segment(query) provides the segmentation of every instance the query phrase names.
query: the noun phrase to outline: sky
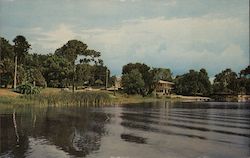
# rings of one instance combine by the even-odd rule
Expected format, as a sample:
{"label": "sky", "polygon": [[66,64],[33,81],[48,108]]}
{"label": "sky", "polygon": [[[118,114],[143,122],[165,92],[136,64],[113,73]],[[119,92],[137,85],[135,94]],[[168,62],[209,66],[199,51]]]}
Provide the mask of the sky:
{"label": "sky", "polygon": [[104,63],[111,70],[112,74],[118,75],[121,74],[122,66],[130,62],[139,62],[144,63],[152,67],[170,68],[174,75],[180,75],[187,72],[191,69],[198,70],[205,67],[210,77],[212,77],[226,68],[230,68],[234,71],[238,72],[249,64],[249,0],[0,0],[0,36],[12,42],[16,35],[22,35],[26,37],[32,48],[31,53],[47,54],[52,53],[68,41],[74,39],[80,40],[87,44],[89,49],[93,49],[101,52]]}

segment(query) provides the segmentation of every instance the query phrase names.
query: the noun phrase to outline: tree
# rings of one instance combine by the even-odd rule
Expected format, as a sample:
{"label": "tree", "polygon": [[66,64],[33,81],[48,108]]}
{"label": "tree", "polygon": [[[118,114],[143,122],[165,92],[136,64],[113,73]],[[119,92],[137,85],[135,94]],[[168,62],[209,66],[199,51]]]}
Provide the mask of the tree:
{"label": "tree", "polygon": [[77,64],[76,67],[76,81],[77,85],[84,85],[86,82],[89,83],[91,78],[92,78],[92,74],[91,74],[93,67],[91,65],[87,64]]}
{"label": "tree", "polygon": [[249,66],[244,69],[240,71],[240,77],[250,78],[250,65],[247,65]]}
{"label": "tree", "polygon": [[92,73],[93,77],[91,81],[90,81],[92,85],[96,85],[95,82],[95,81],[99,79],[105,82],[106,81],[106,77],[109,78],[110,74],[110,70],[107,70],[109,69],[105,66],[101,65],[93,65],[92,68]]}
{"label": "tree", "polygon": [[33,84],[35,85],[33,86],[37,86],[46,87],[46,81],[42,74],[40,70],[36,68],[29,68],[31,69],[27,69],[26,72],[25,78],[26,82]]}
{"label": "tree", "polygon": [[208,76],[208,74],[206,70],[207,69],[201,68],[199,74],[198,79],[199,83],[198,81],[199,85],[198,83],[199,88],[199,92],[203,95],[207,96],[211,94],[212,92],[212,86]]}
{"label": "tree", "polygon": [[244,69],[240,71],[240,76],[238,80],[238,83],[240,88],[240,92],[243,93],[250,94],[250,65]]}
{"label": "tree", "polygon": [[14,68],[14,64],[13,60],[6,58],[8,59],[3,59],[1,62],[1,76],[0,81],[2,86],[3,85],[5,87],[7,87],[7,85],[13,84],[14,70],[13,72]]}
{"label": "tree", "polygon": [[69,61],[62,57],[55,55],[50,54],[47,59],[48,60],[45,60],[43,64],[44,66],[43,75],[49,87],[61,87],[59,88],[65,87],[70,84],[71,84],[72,78],[72,66]]}
{"label": "tree", "polygon": [[143,80],[142,75],[139,71],[138,69],[133,69],[135,70],[132,70],[128,73],[124,74],[122,77],[122,83],[124,90],[127,94],[141,94],[142,92],[142,90],[145,85],[144,81]]}
{"label": "tree", "polygon": [[87,49],[87,45],[84,43],[80,41],[76,40],[70,40],[64,45],[60,48],[55,51],[55,55],[57,55],[63,57],[69,61],[72,65],[72,70],[73,74],[72,79],[73,91],[74,93],[75,85],[75,62],[77,58],[79,55],[83,55],[87,56],[88,54],[86,50]]}
{"label": "tree", "polygon": [[142,88],[145,94],[148,94],[149,93],[152,86],[152,77],[150,73],[150,67],[143,63],[130,63],[128,64],[123,66],[122,72],[123,76],[124,74],[128,74],[132,71],[136,69],[141,73],[143,82],[144,82],[144,87]]}
{"label": "tree", "polygon": [[9,59],[13,60],[14,59],[14,55],[13,46],[10,44],[8,43],[10,42],[5,39],[6,38],[0,37],[0,53],[1,51],[0,57],[0,61],[4,60],[5,59]]}
{"label": "tree", "polygon": [[93,50],[86,50],[84,54],[81,55],[84,55],[82,59],[79,60],[81,61],[79,62],[88,64],[92,63],[96,65],[104,66],[103,65],[103,60],[101,59],[99,59],[101,55],[101,53],[97,51]]}
{"label": "tree", "polygon": [[87,55],[86,48],[87,50],[87,45],[84,43],[80,41],[76,40],[71,40],[69,41],[60,48],[59,48],[55,51],[55,55],[57,55],[63,57],[69,61],[69,62],[74,63],[75,63],[76,59],[77,59],[78,55]]}
{"label": "tree", "polygon": [[[74,90],[75,84],[75,80],[77,80],[79,81],[79,77],[78,79],[76,79],[76,67],[75,63],[78,57],[79,57],[81,65],[82,64],[89,64],[93,63],[96,66],[100,66],[97,68],[102,68],[103,66],[103,60],[100,59],[101,53],[97,51],[87,49],[87,45],[84,43],[80,41],[76,40],[70,40],[64,45],[60,48],[55,51],[55,55],[61,56],[70,62],[72,66],[73,77],[72,78],[73,92]],[[96,79],[93,80],[93,84],[94,83]]]}
{"label": "tree", "polygon": [[215,77],[213,87],[214,93],[225,93],[234,94],[239,92],[239,86],[237,80],[237,74],[230,69],[225,69],[227,70],[224,70],[220,73],[215,75]]}
{"label": "tree", "polygon": [[177,94],[186,95],[201,95],[206,96],[210,95],[211,91],[211,83],[210,83],[208,75],[205,69],[202,69],[198,72],[194,70],[190,70],[189,73],[179,76],[176,77],[174,81],[175,83],[175,91]]}
{"label": "tree", "polygon": [[13,82],[13,79],[10,74],[13,72],[9,71],[9,68],[13,66],[15,64],[13,63],[14,55],[13,48],[11,44],[9,44],[9,41],[2,37],[0,37],[0,86],[3,85],[7,86],[8,83],[9,85],[12,80]]}
{"label": "tree", "polygon": [[99,79],[95,81],[95,84],[99,86],[103,85],[104,82],[101,80]]}
{"label": "tree", "polygon": [[170,81],[174,80],[172,78],[172,74],[170,69],[162,68],[154,68],[149,72],[152,73],[153,79],[153,80],[157,82],[157,81],[162,80],[166,81]]}
{"label": "tree", "polygon": [[30,49],[30,44],[29,44],[24,36],[18,35],[18,37],[17,35],[13,41],[14,43],[15,62],[15,66],[14,81],[14,89],[16,89],[17,77],[17,69],[18,61],[19,59],[19,63],[23,63],[24,61],[25,56],[28,54],[28,50]]}
{"label": "tree", "polygon": [[108,81],[109,86],[115,86],[115,81],[116,83],[117,77],[114,75],[109,78],[109,83]]}

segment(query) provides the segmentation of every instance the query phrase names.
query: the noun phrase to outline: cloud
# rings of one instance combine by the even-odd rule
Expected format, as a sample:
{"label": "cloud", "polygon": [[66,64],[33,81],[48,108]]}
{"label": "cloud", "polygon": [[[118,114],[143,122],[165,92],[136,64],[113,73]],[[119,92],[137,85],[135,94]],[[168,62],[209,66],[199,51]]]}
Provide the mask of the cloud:
{"label": "cloud", "polygon": [[30,44],[35,45],[38,47],[43,50],[47,49],[50,50],[54,50],[60,47],[64,44],[69,40],[77,38],[77,34],[73,31],[73,26],[62,24],[57,25],[53,30],[45,32],[42,28],[38,27],[31,28],[28,32],[34,36],[35,36],[35,38],[31,40],[34,42]]}
{"label": "cloud", "polygon": [[30,33],[37,36],[34,41],[43,48],[49,48],[53,50],[60,47],[69,40],[76,38],[88,44],[91,49],[95,49],[101,51],[105,62],[111,69],[113,73],[120,73],[122,66],[130,62],[144,62],[149,65],[155,67],[168,67],[172,69],[175,74],[180,74],[192,69],[198,69],[203,67],[207,69],[211,76],[225,68],[230,67],[237,71],[249,64],[247,57],[249,45],[249,33],[248,24],[243,22],[237,18],[215,16],[207,16],[191,18],[177,18],[167,19],[163,17],[151,18],[143,18],[124,21],[120,24],[112,27],[80,28],[63,24],[58,25],[52,30],[47,32],[40,28],[34,28],[30,30]]}
{"label": "cloud", "polygon": [[203,67],[208,68],[209,72],[214,75],[218,69],[222,69],[227,67],[231,67],[238,70],[249,62],[246,57],[248,52],[244,49],[239,41],[243,41],[247,43],[246,39],[249,32],[248,25],[236,18],[225,18],[210,16],[203,16],[205,17],[189,18],[180,18],[166,19],[162,17],[146,19],[144,18],[135,20],[125,21],[119,26],[106,29],[86,29],[82,30],[83,38],[88,43],[102,51],[105,58],[111,67],[119,67],[119,70],[125,63],[139,61],[144,62],[155,67],[169,67],[173,69],[177,72],[181,72],[186,71],[191,68],[199,68]]}
{"label": "cloud", "polygon": [[1,3],[1,1],[6,2],[14,2],[16,0],[0,0]]}

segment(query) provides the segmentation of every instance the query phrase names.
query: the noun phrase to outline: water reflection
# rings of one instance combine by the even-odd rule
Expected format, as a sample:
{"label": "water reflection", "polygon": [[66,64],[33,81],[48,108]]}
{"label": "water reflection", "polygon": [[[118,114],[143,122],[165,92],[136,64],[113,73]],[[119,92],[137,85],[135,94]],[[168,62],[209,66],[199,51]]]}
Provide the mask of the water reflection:
{"label": "water reflection", "polygon": [[[44,144],[53,145],[58,149],[63,150],[67,154],[76,156],[83,157],[90,153],[99,149],[100,145],[101,137],[106,133],[105,125],[107,121],[108,114],[101,112],[91,112],[91,109],[81,108],[57,108],[49,107],[45,109],[25,109],[25,113],[21,113],[13,111],[13,114],[0,114],[0,134],[0,153],[3,155],[7,155],[11,157],[22,157],[29,156],[30,150],[36,150],[36,146]],[[32,145],[33,149],[30,149]]]}
{"label": "water reflection", "polygon": [[250,157],[250,148],[250,104],[228,103],[187,103],[165,102],[154,102],[152,103],[147,103],[128,105],[117,107],[88,108],[84,107],[72,107],[56,108],[52,107],[44,108],[18,108],[4,111],[0,109],[0,157],[92,157],[127,157],[134,158],[168,157],[172,158],[189,157],[210,157],[221,158]]}
{"label": "water reflection", "polygon": [[132,142],[140,144],[146,144],[147,143],[146,140],[148,139],[139,136],[135,136],[131,134],[121,134],[121,138],[126,141],[131,142]]}

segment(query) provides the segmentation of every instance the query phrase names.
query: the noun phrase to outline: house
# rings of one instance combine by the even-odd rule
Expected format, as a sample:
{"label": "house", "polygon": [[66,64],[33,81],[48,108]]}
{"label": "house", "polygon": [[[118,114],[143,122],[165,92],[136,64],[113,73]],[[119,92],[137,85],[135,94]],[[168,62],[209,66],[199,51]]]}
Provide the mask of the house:
{"label": "house", "polygon": [[114,85],[106,89],[109,91],[120,90],[122,89],[121,77],[116,77],[115,82],[114,80]]}
{"label": "house", "polygon": [[115,84],[115,88],[120,89],[122,89],[122,85],[121,81],[122,81],[121,77],[116,77]]}
{"label": "house", "polygon": [[155,90],[157,95],[170,95],[171,91],[174,87],[174,83],[172,82],[167,81],[159,80],[156,84]]}

